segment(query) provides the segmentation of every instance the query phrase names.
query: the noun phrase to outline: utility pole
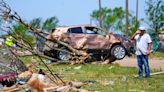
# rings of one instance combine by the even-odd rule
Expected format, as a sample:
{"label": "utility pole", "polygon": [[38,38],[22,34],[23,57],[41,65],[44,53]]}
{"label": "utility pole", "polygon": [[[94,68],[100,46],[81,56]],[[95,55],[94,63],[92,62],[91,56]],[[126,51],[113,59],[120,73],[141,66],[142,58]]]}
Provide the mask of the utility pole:
{"label": "utility pole", "polygon": [[136,0],[136,24],[137,26],[138,16],[138,0]]}
{"label": "utility pole", "polygon": [[128,34],[128,0],[126,0],[126,29],[125,32],[127,36]]}
{"label": "utility pole", "polygon": [[101,0],[99,0],[99,26],[102,27],[102,15],[101,4]]}

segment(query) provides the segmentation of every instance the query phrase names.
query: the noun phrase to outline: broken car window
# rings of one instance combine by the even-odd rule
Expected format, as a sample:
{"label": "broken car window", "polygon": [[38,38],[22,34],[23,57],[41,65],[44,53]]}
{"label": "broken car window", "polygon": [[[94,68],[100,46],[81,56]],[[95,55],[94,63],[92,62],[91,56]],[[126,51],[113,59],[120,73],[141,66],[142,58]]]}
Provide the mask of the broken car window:
{"label": "broken car window", "polygon": [[107,33],[102,30],[94,27],[86,27],[86,33],[89,34],[97,34],[105,36],[106,34]]}
{"label": "broken car window", "polygon": [[102,30],[97,28],[96,29],[98,34],[105,36],[106,34],[107,33]]}
{"label": "broken car window", "polygon": [[86,30],[86,34],[97,34],[97,33],[94,29],[93,27],[87,27],[85,28]]}
{"label": "broken car window", "polygon": [[81,27],[76,27],[78,28],[72,28],[68,29],[68,32],[71,33],[83,33]]}

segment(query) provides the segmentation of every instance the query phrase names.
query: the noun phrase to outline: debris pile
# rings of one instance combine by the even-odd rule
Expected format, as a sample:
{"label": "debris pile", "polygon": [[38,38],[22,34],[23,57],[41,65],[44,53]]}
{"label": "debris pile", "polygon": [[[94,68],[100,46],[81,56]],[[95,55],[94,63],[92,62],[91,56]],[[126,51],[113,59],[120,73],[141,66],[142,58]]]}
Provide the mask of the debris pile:
{"label": "debris pile", "polygon": [[65,84],[63,84],[59,82],[57,83],[59,84],[56,84],[50,80],[47,76],[48,75],[39,74],[35,73],[34,72],[32,76],[27,83],[29,87],[30,87],[34,90],[37,90],[37,92],[95,92],[90,90],[84,89],[83,90],[82,86],[87,85],[89,84],[87,82],[83,82],[73,81],[65,82]]}
{"label": "debris pile", "polygon": [[15,55],[13,55],[15,54],[11,52],[10,48],[9,48],[6,46],[1,46],[0,49],[0,73],[3,74],[18,73],[20,73],[28,70],[28,68],[26,66],[23,62],[24,61],[22,61]]}
{"label": "debris pile", "polygon": [[10,50],[7,46],[3,45],[4,46],[0,46],[0,85],[3,86],[9,87],[14,85],[16,82],[16,78],[18,77],[18,73],[24,72],[24,71],[28,70],[28,69],[22,61],[16,56],[11,52],[10,51]]}

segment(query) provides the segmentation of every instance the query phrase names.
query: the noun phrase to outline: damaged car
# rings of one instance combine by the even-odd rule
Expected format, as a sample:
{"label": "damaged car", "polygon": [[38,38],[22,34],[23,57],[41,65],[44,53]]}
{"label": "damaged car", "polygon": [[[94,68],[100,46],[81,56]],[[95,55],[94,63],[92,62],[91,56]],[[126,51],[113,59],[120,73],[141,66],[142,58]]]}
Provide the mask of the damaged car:
{"label": "damaged car", "polygon": [[[132,43],[129,39],[125,37],[120,35],[114,34],[103,29],[99,27],[90,25],[80,25],[78,26],[68,26],[58,27],[49,34],[48,39],[54,39],[61,40],[68,43],[71,46],[75,49],[85,51],[94,59],[92,60],[97,60],[97,61],[109,59],[110,61],[108,62],[112,62],[116,60],[120,60],[124,58],[126,55],[130,55],[132,51],[133,45],[131,45]],[[69,60],[70,58],[70,54],[65,51],[69,51],[68,50],[66,47],[60,46],[57,44],[47,41],[47,42],[49,46],[45,46],[44,48],[44,52],[46,53],[48,52],[50,53],[45,55],[47,55],[56,58],[60,60]],[[63,50],[56,50],[52,48],[59,48]]]}

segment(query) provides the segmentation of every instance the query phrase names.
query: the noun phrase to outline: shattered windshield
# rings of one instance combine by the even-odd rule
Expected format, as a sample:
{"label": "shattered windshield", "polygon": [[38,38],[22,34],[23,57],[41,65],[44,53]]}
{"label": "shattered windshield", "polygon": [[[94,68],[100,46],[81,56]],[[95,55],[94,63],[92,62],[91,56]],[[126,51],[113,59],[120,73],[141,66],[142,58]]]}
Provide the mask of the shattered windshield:
{"label": "shattered windshield", "polygon": [[93,34],[97,34],[105,36],[107,33],[104,31],[98,28],[92,27],[86,27],[87,33]]}
{"label": "shattered windshield", "polygon": [[98,34],[105,36],[106,34],[107,33],[100,29],[96,28],[95,28],[96,29]]}

